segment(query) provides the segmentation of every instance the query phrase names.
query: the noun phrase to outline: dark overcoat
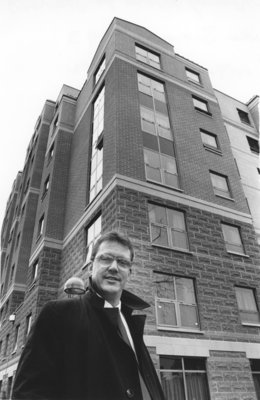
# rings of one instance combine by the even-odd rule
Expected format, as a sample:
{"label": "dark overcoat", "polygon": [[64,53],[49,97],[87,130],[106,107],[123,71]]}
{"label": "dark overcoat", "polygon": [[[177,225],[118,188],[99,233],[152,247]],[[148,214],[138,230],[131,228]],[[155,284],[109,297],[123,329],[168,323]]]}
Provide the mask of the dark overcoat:
{"label": "dark overcoat", "polygon": [[[135,400],[143,400],[139,381],[136,357],[132,349],[118,334],[117,325],[118,308],[104,308],[104,300],[98,296],[90,288],[85,295],[80,298],[52,301],[46,304],[43,308],[31,331],[17,368],[12,395],[12,400],[59,400],[122,400],[131,398]],[[153,364],[143,341],[143,331],[145,320],[145,315],[131,315],[134,309],[140,310],[150,306],[139,298],[124,290],[121,298],[122,306],[122,311],[127,321],[134,343],[138,359],[139,367],[150,393],[152,400],[160,400],[165,399]]]}

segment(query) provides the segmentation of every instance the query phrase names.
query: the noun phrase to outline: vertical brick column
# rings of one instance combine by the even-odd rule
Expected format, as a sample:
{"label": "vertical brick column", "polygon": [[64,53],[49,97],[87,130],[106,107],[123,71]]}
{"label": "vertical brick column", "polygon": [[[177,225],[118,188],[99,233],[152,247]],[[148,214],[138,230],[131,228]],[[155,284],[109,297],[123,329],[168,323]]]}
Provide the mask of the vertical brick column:
{"label": "vertical brick column", "polygon": [[211,400],[257,400],[255,392],[254,382],[253,382],[250,365],[245,353],[239,352],[211,351],[208,361],[208,377],[211,396]]}

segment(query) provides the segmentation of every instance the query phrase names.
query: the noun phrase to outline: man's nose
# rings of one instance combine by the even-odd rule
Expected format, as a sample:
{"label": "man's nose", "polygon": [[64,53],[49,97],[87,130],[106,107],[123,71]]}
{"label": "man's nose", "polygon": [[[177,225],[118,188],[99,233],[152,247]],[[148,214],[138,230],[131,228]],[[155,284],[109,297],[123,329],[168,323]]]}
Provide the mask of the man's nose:
{"label": "man's nose", "polygon": [[111,264],[110,263],[109,270],[113,269],[111,270],[119,270],[117,261],[115,258]]}

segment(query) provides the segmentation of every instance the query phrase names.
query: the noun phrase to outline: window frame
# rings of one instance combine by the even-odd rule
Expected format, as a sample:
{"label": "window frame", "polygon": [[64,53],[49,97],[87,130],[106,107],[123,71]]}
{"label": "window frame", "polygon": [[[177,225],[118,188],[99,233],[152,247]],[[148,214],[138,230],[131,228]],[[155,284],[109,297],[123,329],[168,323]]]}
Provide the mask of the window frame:
{"label": "window frame", "polygon": [[89,187],[89,191],[88,196],[91,203],[94,199],[103,188],[103,143],[104,121],[105,95],[105,86],[103,85],[100,89],[93,103],[93,115],[92,132],[92,136],[90,162]]}
{"label": "window frame", "polygon": [[[192,68],[186,67],[185,66],[185,70],[188,81],[189,81],[196,84],[200,86],[202,85],[201,81],[201,77],[200,73],[197,72],[197,71],[190,69]],[[197,77],[197,79],[193,79],[192,76],[193,75]]]}
{"label": "window frame", "polygon": [[[174,189],[180,190],[180,185],[177,161],[176,159],[170,117],[167,105],[165,86],[164,83],[153,78],[138,71],[137,73],[138,87],[139,92],[151,99],[151,104],[144,104],[145,101],[142,102],[140,97],[139,105],[141,128],[143,134],[143,144],[144,164],[146,181],[158,184]],[[159,174],[157,179],[149,178],[149,163],[146,162],[149,157],[153,155],[149,153],[154,153],[154,157],[158,157],[160,166],[157,169]],[[154,136],[153,141],[156,141],[156,146],[151,148],[144,141],[149,135]],[[165,147],[170,147],[164,145],[167,140],[172,147],[172,151],[165,151]],[[150,165],[151,170],[156,168],[156,162]]]}
{"label": "window frame", "polygon": [[[221,225],[223,237],[226,249],[227,252],[233,254],[237,254],[242,256],[246,256],[244,245],[242,239],[240,227],[224,222],[221,222]],[[235,229],[236,229],[236,231],[240,240],[240,245],[236,245],[235,242],[230,242],[226,241],[225,236],[225,230],[224,227],[229,227]],[[228,246],[235,246],[242,250],[242,252],[240,251],[236,251],[231,248],[228,248]],[[231,232],[226,232],[227,233],[229,234]]]}
{"label": "window frame", "polygon": [[238,115],[240,119],[240,122],[244,124],[252,126],[250,125],[252,125],[250,121],[249,114],[249,113],[245,111],[238,108],[237,109]]}
{"label": "window frame", "polygon": [[[136,60],[144,63],[150,66],[159,70],[161,70],[161,58],[160,54],[139,44],[135,43],[135,52]],[[139,49],[147,53],[146,56],[139,53],[138,53],[137,49]],[[151,55],[157,57],[158,61],[153,61],[149,56]],[[144,60],[145,58],[146,60],[146,61]],[[140,58],[141,56],[141,60]]]}
{"label": "window frame", "polygon": [[38,238],[42,236],[43,234],[44,222],[45,216],[43,213],[42,215],[39,219],[38,226],[37,236]]}
{"label": "window frame", "polygon": [[[193,105],[195,110],[201,112],[206,115],[212,116],[212,112],[211,114],[210,109],[208,101],[201,98],[195,95],[192,95]],[[198,102],[205,105],[206,110],[202,108],[195,104],[195,102]]]}
{"label": "window frame", "polygon": [[42,200],[45,197],[49,189],[50,183],[50,173],[46,178],[44,182],[43,187]]}
{"label": "window frame", "polygon": [[[217,135],[202,128],[200,128],[200,133],[202,142],[204,147],[210,150],[212,150],[219,153],[221,152],[219,143],[218,136]],[[216,145],[216,146],[211,145],[203,140],[203,135],[208,136],[214,138]]]}
{"label": "window frame", "polygon": [[102,57],[100,62],[94,74],[94,84],[96,85],[100,80],[103,74],[106,69],[106,58],[105,53]]}
{"label": "window frame", "polygon": [[29,313],[26,317],[25,325],[24,338],[25,340],[30,332],[32,325],[32,313]]}
{"label": "window frame", "polygon": [[50,147],[48,152],[47,159],[48,159],[48,163],[51,162],[52,158],[53,159],[54,154],[55,142],[53,142]]}
{"label": "window frame", "polygon": [[[210,170],[209,172],[212,185],[215,196],[227,199],[232,200],[232,193],[230,187],[229,181],[227,176],[224,175],[214,171]],[[215,176],[221,178],[222,178],[223,182],[227,183],[226,184],[227,189],[226,191],[216,186],[214,186],[214,183],[212,177]]]}
{"label": "window frame", "polygon": [[[101,236],[102,230],[102,216],[101,211],[85,228],[85,238],[86,236],[85,243],[86,243],[85,250],[85,260],[82,269],[86,268],[89,264],[93,246],[97,239]],[[91,236],[91,240],[89,240],[89,232],[92,228],[93,229],[93,233]],[[96,231],[99,226],[101,230]]]}
{"label": "window frame", "polygon": [[[178,331],[201,332],[199,313],[197,297],[195,279],[185,276],[180,276],[172,274],[160,273],[155,274],[157,280],[160,275],[160,277],[172,277],[173,281],[173,287],[172,294],[173,292],[172,298],[165,298],[157,296],[157,287],[156,285],[155,298],[155,306],[156,324],[158,330],[174,330]],[[196,301],[193,303],[183,300],[177,298],[178,293],[176,279],[182,279],[189,280],[192,284],[194,300]],[[159,320],[158,308],[160,308],[159,304],[163,303],[172,304],[175,312],[176,320],[176,325],[166,324],[160,323]],[[191,307],[195,309],[196,320],[195,327],[186,326],[182,324],[182,315],[181,307],[182,305]],[[159,283],[158,280],[154,283]]]}
{"label": "window frame", "polygon": [[[204,393],[206,396],[205,400],[210,400],[210,394],[208,377],[206,363],[206,358],[204,357],[183,356],[167,355],[160,355],[160,364],[159,371],[162,387],[164,391],[164,383],[163,374],[171,374],[176,373],[180,376],[182,383],[182,387],[183,391],[182,392],[183,396],[181,396],[184,400],[188,400],[188,381],[187,376],[193,374],[199,374],[205,377],[205,385],[204,389],[207,391]],[[180,367],[173,368],[169,369],[162,368],[162,358],[166,359],[168,358],[176,361],[180,359]],[[203,369],[198,368],[194,369],[188,368],[187,369],[185,365],[187,361],[192,359],[193,360],[198,359],[196,360],[203,361],[204,365]],[[165,398],[167,398],[165,392]],[[164,380],[167,381],[167,379]]]}
{"label": "window frame", "polygon": [[18,324],[15,329],[15,332],[13,345],[13,349],[12,353],[15,353],[16,352],[18,347],[18,343],[20,331],[20,324]]}
{"label": "window frame", "polygon": [[[147,181],[166,186],[170,188],[179,189],[179,185],[177,165],[175,157],[171,156],[170,156],[159,151],[154,150],[144,146],[143,148],[144,154],[145,173]],[[146,162],[146,157],[148,157],[148,152],[153,153],[157,156],[158,156],[159,161],[159,165],[157,169],[160,175],[160,180],[153,179],[153,178],[148,176],[148,168],[151,168],[156,169],[155,166]],[[167,169],[163,162],[167,160],[165,159],[169,159],[172,164],[177,173],[173,173],[170,169]],[[170,185],[167,181],[167,174],[171,175],[176,182],[176,184],[174,185]]]}
{"label": "window frame", "polygon": [[31,280],[33,284],[36,280],[38,276],[39,268],[39,259],[37,259],[32,265],[32,278]]}
{"label": "window frame", "polygon": [[[249,136],[246,136],[247,140],[251,153],[256,154],[254,155],[259,155],[259,141],[256,139]],[[254,144],[252,142],[254,141],[255,143],[255,147]],[[251,140],[251,144],[250,142]]]}
{"label": "window frame", "polygon": [[[255,288],[242,286],[236,285],[235,288],[235,292],[237,301],[237,305],[239,312],[240,316],[241,324],[244,325],[260,326],[260,315],[259,308],[256,295],[256,290]],[[242,291],[250,291],[252,295],[251,298],[254,302],[255,310],[248,310],[240,308],[239,307],[238,290],[240,289],[241,290],[240,295],[242,294]],[[258,317],[258,321],[251,321],[244,319],[243,321],[243,315],[241,314],[246,314],[244,313],[255,315]]]}
{"label": "window frame", "polygon": [[[159,205],[155,203],[150,202],[148,205],[149,228],[150,232],[150,241],[152,245],[152,246],[156,246],[163,247],[174,250],[184,252],[189,252],[189,241],[186,220],[186,215],[185,211],[164,206]],[[151,222],[150,216],[150,212],[151,210],[149,209],[151,206],[164,209],[166,214],[166,218],[168,225],[161,224],[157,222],[158,223]],[[152,239],[152,226],[157,226],[166,230],[167,235],[167,239],[168,245],[166,244],[162,244],[154,243]],[[170,225],[169,224],[169,217],[168,215],[170,211],[176,212],[182,214],[184,223],[185,230],[177,229],[179,228],[171,229],[175,227]],[[173,246],[174,238],[172,235],[172,229],[174,232],[179,232],[184,235],[187,247],[181,247]]]}

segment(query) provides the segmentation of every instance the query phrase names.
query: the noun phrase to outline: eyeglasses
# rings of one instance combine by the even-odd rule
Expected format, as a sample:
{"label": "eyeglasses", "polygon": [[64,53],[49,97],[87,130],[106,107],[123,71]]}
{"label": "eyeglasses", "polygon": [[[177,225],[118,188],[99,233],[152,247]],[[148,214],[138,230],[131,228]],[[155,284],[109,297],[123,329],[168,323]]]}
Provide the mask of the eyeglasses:
{"label": "eyeglasses", "polygon": [[112,264],[114,260],[116,260],[118,267],[122,269],[130,269],[132,265],[132,263],[131,261],[124,258],[112,255],[105,254],[101,254],[101,255],[96,257],[95,259],[102,265],[104,266],[108,266]]}

